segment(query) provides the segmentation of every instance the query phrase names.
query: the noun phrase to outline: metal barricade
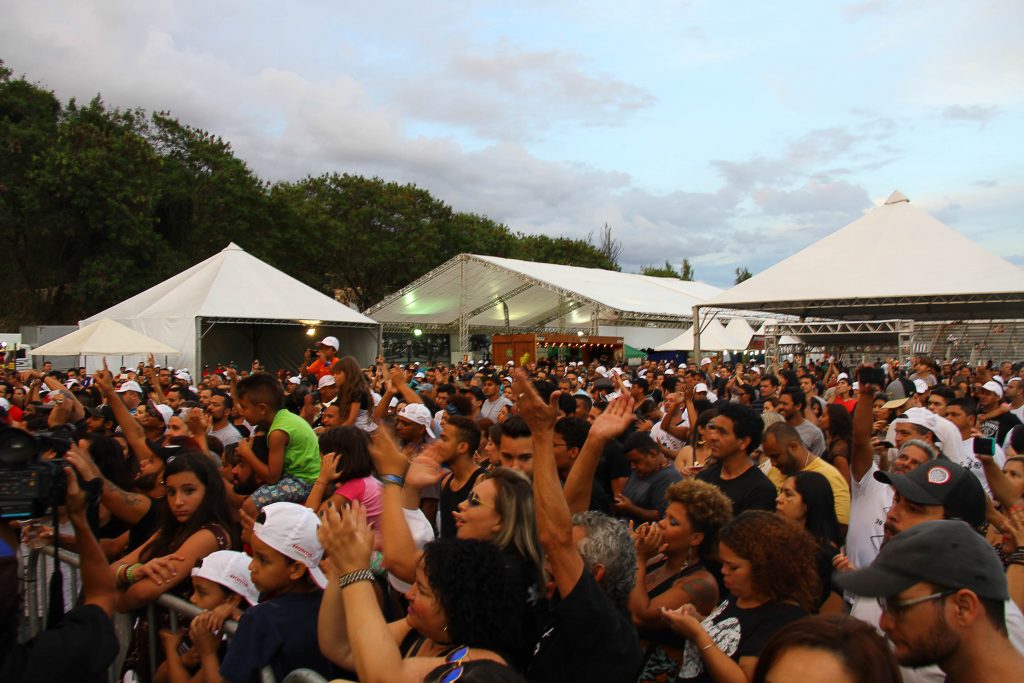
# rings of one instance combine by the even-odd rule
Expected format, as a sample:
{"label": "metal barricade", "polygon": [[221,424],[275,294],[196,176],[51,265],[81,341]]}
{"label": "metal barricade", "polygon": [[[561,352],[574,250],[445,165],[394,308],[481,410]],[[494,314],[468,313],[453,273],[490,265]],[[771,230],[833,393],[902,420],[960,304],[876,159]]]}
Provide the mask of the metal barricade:
{"label": "metal barricade", "polygon": [[[48,583],[47,563],[43,561],[44,556],[54,558],[54,549],[51,545],[37,548],[32,547],[20,572],[25,586],[25,603],[28,629],[21,634],[23,642],[33,637],[45,628],[44,619],[48,595]],[[204,611],[189,602],[173,595],[164,594],[146,606],[150,675],[150,680],[154,678],[157,658],[156,604],[169,610],[171,630],[178,631],[178,614],[190,619]],[[132,626],[129,616],[125,614],[114,614],[115,628],[120,646],[118,655],[108,672],[108,682],[116,683],[131,640]],[[54,571],[59,570],[60,563],[71,567],[71,596],[77,596],[81,585],[79,570],[79,555],[61,549],[56,556],[59,562],[54,564]],[[323,683],[326,679],[311,671],[304,669],[299,669],[290,673],[285,680],[291,683]],[[276,683],[276,678],[271,667],[266,665],[261,671],[261,683]],[[226,620],[222,630],[230,636],[234,635],[238,622]],[[75,605],[66,603],[68,610]],[[39,592],[42,585],[43,594]]]}

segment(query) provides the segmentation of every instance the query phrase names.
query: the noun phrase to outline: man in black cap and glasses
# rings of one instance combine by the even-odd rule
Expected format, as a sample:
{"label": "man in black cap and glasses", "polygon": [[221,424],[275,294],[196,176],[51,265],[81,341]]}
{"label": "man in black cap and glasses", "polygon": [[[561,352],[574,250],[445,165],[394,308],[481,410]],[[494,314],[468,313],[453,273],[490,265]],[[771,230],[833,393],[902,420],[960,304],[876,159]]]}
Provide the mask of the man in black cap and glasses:
{"label": "man in black cap and glasses", "polygon": [[951,682],[1024,681],[1024,658],[1008,639],[1004,607],[1009,596],[1002,564],[984,538],[964,522],[956,520],[935,520],[922,522],[888,540],[870,567],[837,576],[836,583],[845,590],[856,595],[877,598],[882,614],[879,624],[892,643],[897,658],[904,667],[938,666]]}

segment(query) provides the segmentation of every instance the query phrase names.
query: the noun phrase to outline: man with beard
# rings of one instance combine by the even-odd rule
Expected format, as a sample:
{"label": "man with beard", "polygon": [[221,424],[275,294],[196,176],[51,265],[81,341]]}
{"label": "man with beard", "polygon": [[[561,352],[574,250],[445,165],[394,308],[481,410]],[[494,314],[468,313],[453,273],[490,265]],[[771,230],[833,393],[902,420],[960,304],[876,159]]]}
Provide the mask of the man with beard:
{"label": "man with beard", "polygon": [[[1006,577],[999,559],[983,537],[963,521],[938,519],[918,522],[888,541],[869,568],[837,576],[836,582],[842,589],[860,596],[857,600],[875,603],[880,614],[878,624],[891,641],[906,683],[925,680],[971,682],[1024,680],[1024,660],[1019,649],[1020,613],[1009,599]],[[976,479],[964,471],[960,476],[977,485]]]}
{"label": "man with beard", "polygon": [[227,393],[217,389],[212,393],[205,412],[210,416],[210,423],[209,434],[218,438],[225,447],[234,445],[242,440],[242,435],[236,426],[232,424],[229,418],[234,404],[232,399]]}

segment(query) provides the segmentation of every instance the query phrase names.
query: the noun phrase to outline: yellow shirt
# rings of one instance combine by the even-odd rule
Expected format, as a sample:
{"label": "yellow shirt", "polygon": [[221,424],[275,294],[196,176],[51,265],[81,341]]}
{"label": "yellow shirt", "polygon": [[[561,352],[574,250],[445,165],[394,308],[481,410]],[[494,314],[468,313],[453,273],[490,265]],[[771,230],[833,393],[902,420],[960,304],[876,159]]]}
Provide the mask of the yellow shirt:
{"label": "yellow shirt", "polygon": [[[850,491],[848,483],[837,469],[822,458],[814,457],[802,471],[809,472],[815,472],[825,477],[828,481],[833,492],[836,515],[839,523],[845,525],[849,525],[850,499]],[[779,490],[786,478],[783,473],[773,466],[768,473],[768,477]]]}

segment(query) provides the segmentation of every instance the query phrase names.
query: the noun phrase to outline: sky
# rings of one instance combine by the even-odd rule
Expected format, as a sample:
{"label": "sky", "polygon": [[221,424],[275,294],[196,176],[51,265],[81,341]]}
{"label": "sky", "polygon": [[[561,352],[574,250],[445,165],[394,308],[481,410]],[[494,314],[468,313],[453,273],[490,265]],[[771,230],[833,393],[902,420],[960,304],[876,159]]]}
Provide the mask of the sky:
{"label": "sky", "polygon": [[1018,0],[813,2],[681,1],[423,2],[240,1],[0,0],[0,57],[14,72],[53,90],[61,99],[102,97],[110,105],[169,111],[182,122],[221,135],[262,178],[278,182],[331,172],[357,173],[422,186],[457,210],[480,213],[525,233],[586,238],[607,223],[623,247],[620,263],[627,272],[688,258],[699,280],[730,286],[737,266],[757,273],[864,214],[898,189],[923,209],[1016,264],[1024,264],[1024,46],[1024,4]]}

